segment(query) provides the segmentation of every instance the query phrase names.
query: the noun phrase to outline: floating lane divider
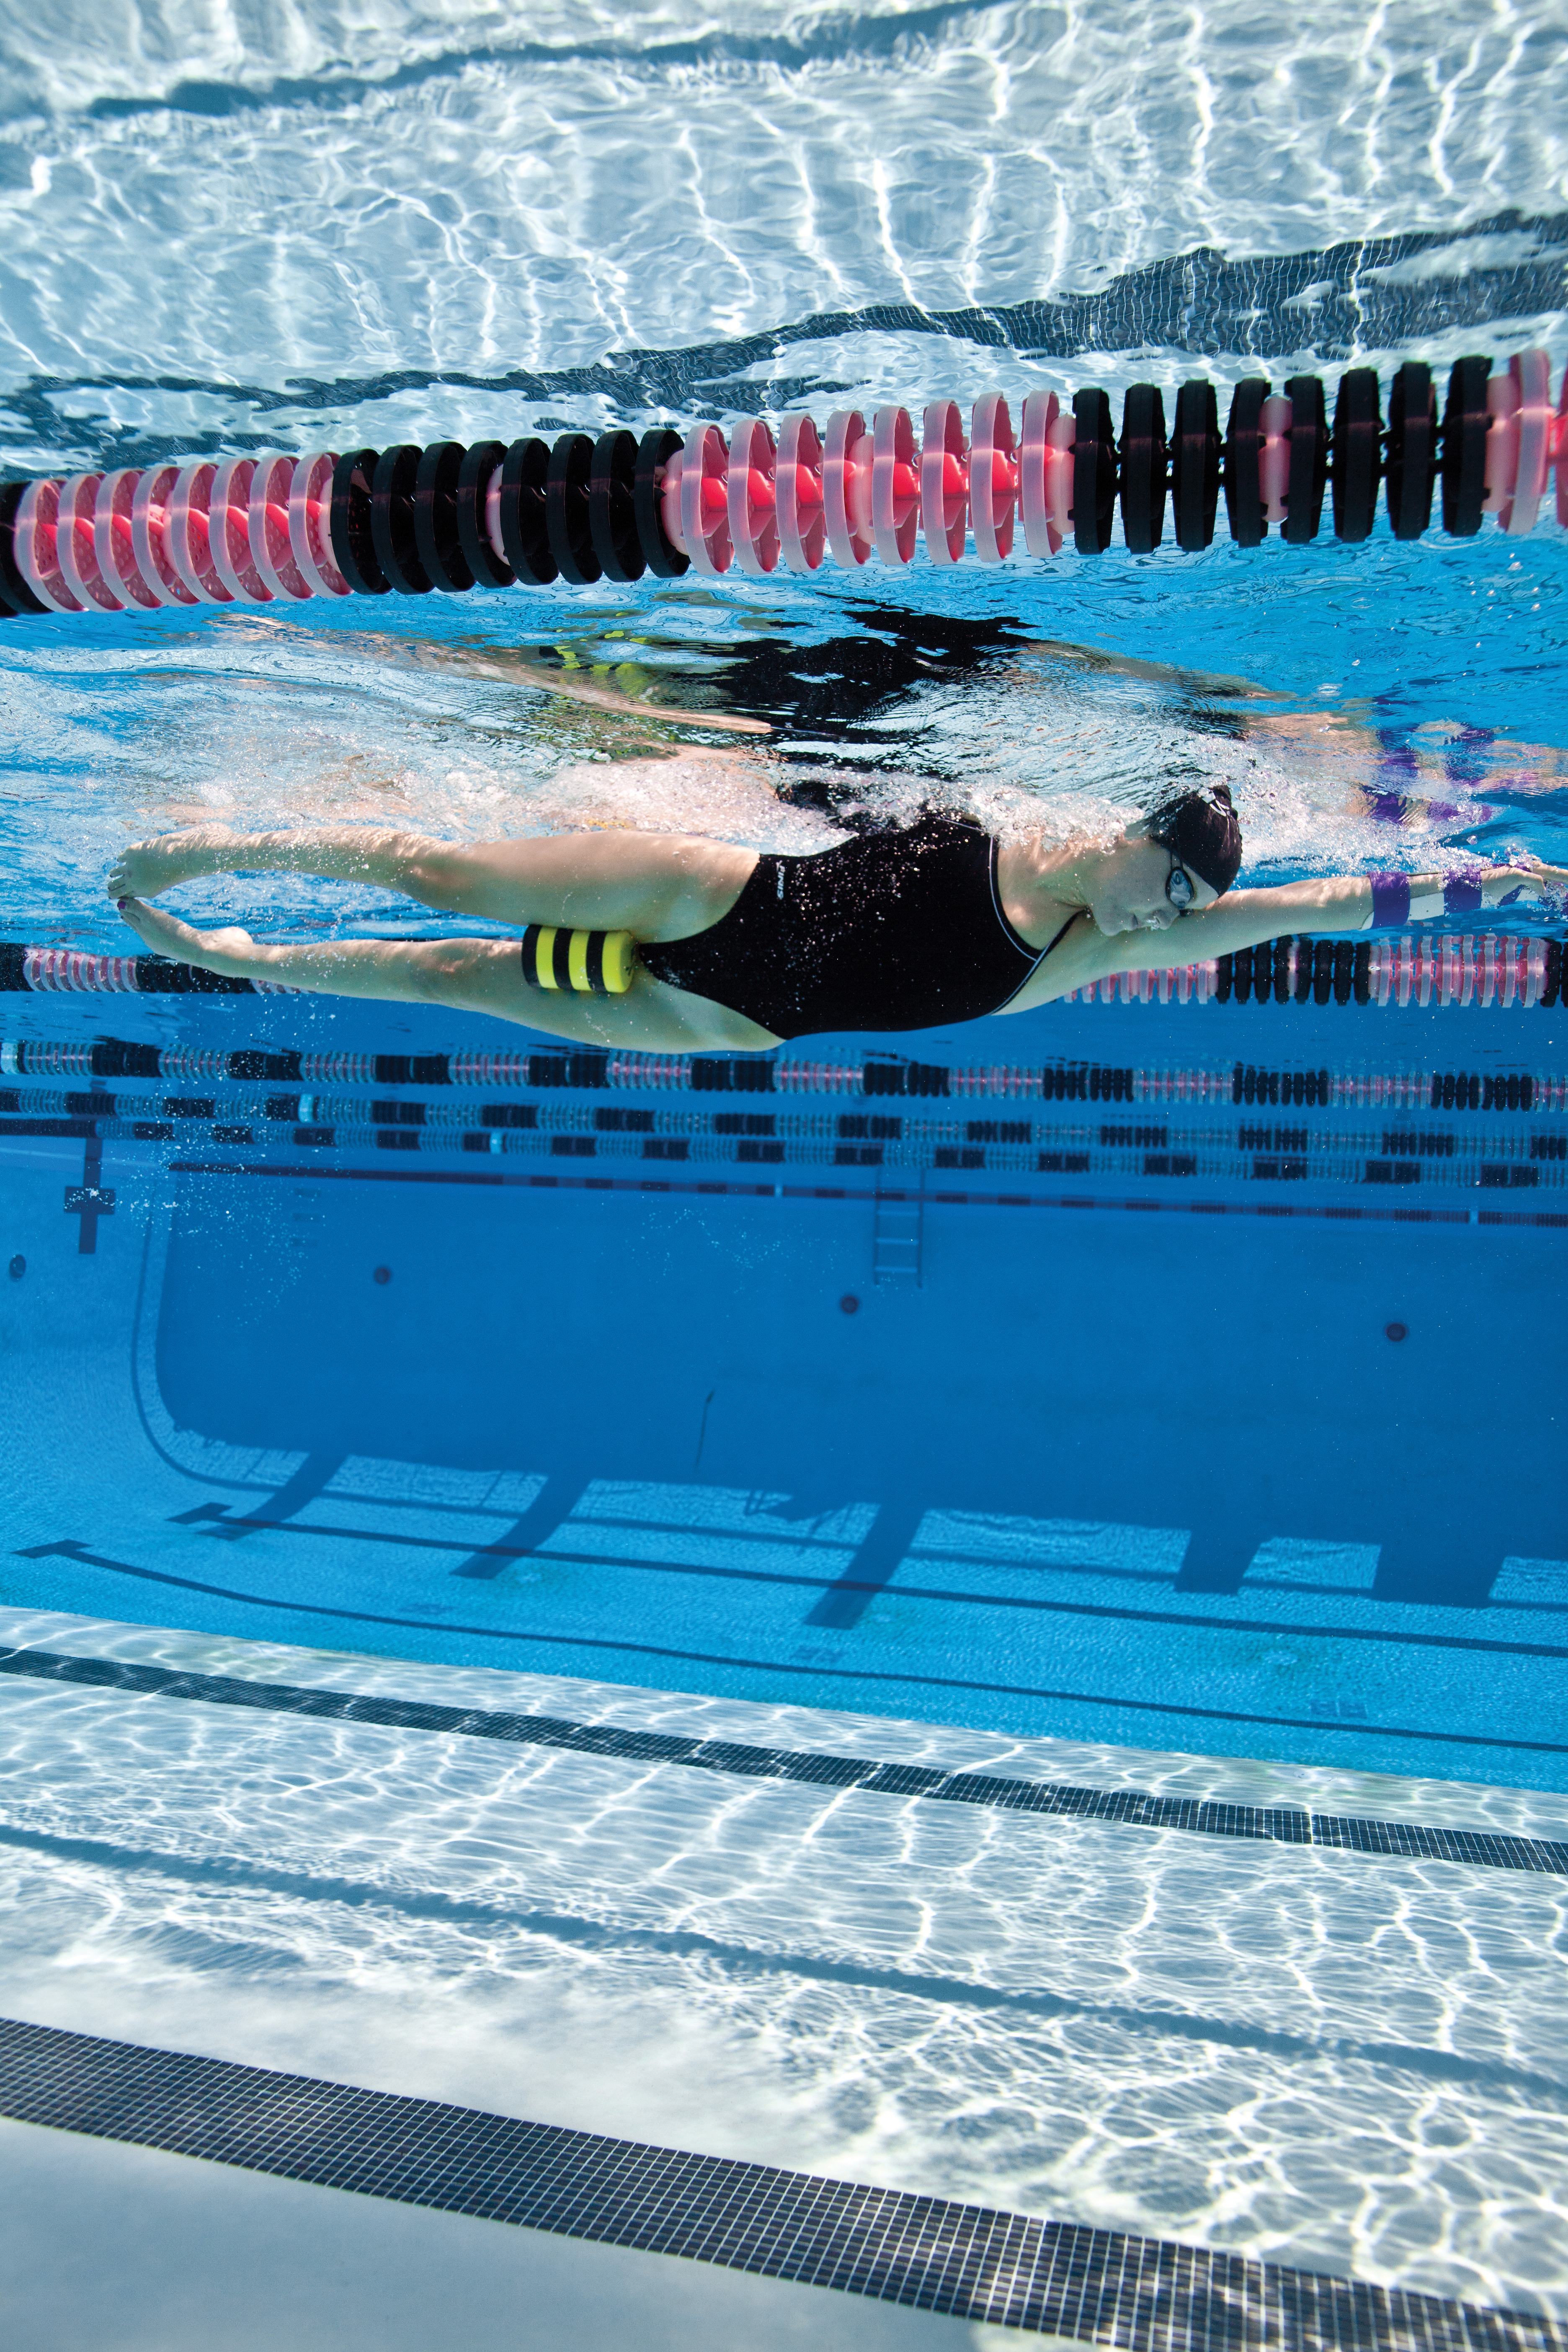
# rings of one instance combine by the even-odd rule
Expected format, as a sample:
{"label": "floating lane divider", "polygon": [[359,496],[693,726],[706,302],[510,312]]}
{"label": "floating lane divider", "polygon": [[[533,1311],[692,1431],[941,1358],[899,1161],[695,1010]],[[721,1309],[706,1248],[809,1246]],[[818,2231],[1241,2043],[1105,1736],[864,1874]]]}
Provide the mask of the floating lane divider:
{"label": "floating lane divider", "polygon": [[[197,1054],[105,1039],[93,1046],[5,1043],[0,1065],[18,1076],[84,1076],[85,1088],[0,1085],[0,1137],[74,1139],[100,1156],[106,1142],[368,1155],[380,1173],[395,1173],[384,1155],[484,1154],[492,1181],[614,1183],[638,1162],[642,1181],[664,1191],[679,1167],[697,1180],[736,1166],[767,1173],[763,1192],[784,1190],[809,1170],[874,1171],[878,1189],[983,1170],[1014,1186],[1033,1178],[1217,1180],[1233,1184],[1373,1186],[1458,1192],[1568,1190],[1568,1076],[1525,1071],[1279,1069],[1242,1062],[1198,1070],[1142,1070],[1093,1064],[967,1070],[874,1060],[857,1068],[696,1060],[672,1099],[671,1067],[603,1055],[489,1056],[482,1072],[455,1057]],[[343,1080],[431,1088],[434,1098],[319,1091]],[[715,1082],[758,1071],[802,1085],[748,1088],[750,1107],[731,1109],[734,1088]],[[202,1091],[138,1092],[119,1085],[128,1076],[198,1083]],[[523,1098],[478,1099],[468,1087],[481,1080],[537,1090]],[[495,1156],[543,1161],[553,1173],[501,1174]],[[836,1091],[877,1106],[835,1108],[809,1098]],[[645,1095],[652,1082],[655,1099],[630,1104],[604,1099],[612,1086]],[[174,1162],[232,1174],[232,1161]],[[276,1092],[252,1091],[258,1076],[288,1082]],[[1466,1209],[1399,1212],[1468,1217]]]}
{"label": "floating lane divider", "polygon": [[[1444,933],[1420,937],[1408,933],[1397,938],[1358,940],[1286,937],[1230,955],[1156,971],[1127,971],[1067,992],[1063,1003],[1265,1003],[1513,1007],[1556,1006],[1563,991],[1563,940],[1554,937]],[[192,965],[147,955],[115,956],[16,943],[0,943],[0,993],[294,995],[310,992],[268,982],[218,975]],[[542,989],[623,994],[635,976],[635,942],[629,933],[574,931],[531,925],[521,940],[524,978]]]}
{"label": "floating lane divider", "polygon": [[1319,536],[1327,496],[1335,538],[1360,542],[1373,532],[1381,485],[1392,535],[1415,540],[1428,529],[1437,488],[1444,531],[1470,538],[1489,514],[1510,537],[1533,528],[1555,477],[1556,519],[1568,525],[1568,370],[1554,406],[1548,353],[1531,348],[1496,369],[1487,355],[1462,356],[1450,369],[1440,422],[1433,370],[1413,360],[1394,372],[1386,404],[1376,371],[1354,367],[1339,378],[1331,412],[1321,377],[1247,378],[1235,387],[1222,435],[1215,384],[1194,379],[1179,387],[1170,428],[1156,385],[1128,388],[1118,437],[1104,389],[1029,394],[1015,419],[1005,397],[985,394],[964,417],[953,400],[930,402],[919,422],[902,406],[782,418],[777,436],[757,417],[724,435],[714,424],[514,440],[195,459],[0,485],[0,617],[305,602],[312,598],[632,581],[641,577],[816,571],[829,555],[843,568],[909,565],[921,544],[931,563],[1002,563],[1020,547],[1033,558],[1105,551],[1118,503],[1127,551],[1148,554],[1163,544],[1169,499],[1176,547],[1195,553],[1213,543],[1222,488],[1231,541],[1256,548],[1273,528],[1296,545]]}
{"label": "floating lane divider", "polygon": [[[366,1085],[396,1088],[527,1088],[549,1097],[560,1091],[784,1097],[845,1095],[894,1101],[992,1100],[1092,1105],[1263,1106],[1314,1109],[1422,1109],[1537,1114],[1568,1109],[1568,1077],[1559,1071],[1472,1072],[1426,1067],[1352,1071],[1228,1060],[1204,1067],[1145,1067],[1064,1059],[1044,1065],[947,1066],[882,1055],[852,1064],[747,1056],[615,1054],[595,1049],[414,1055],[173,1047],[112,1038],[68,1042],[0,1039],[0,1076],[89,1078],[93,1091],[49,1097],[49,1113],[81,1118],[131,1117],[151,1103],[102,1092],[103,1080],[283,1086]],[[268,1097],[269,1118],[309,1119],[326,1097]],[[392,1101],[382,1107],[391,1124],[446,1123],[435,1108]],[[216,1097],[181,1097],[164,1117],[216,1117]],[[746,1121],[767,1115],[718,1110],[730,1133],[752,1133]],[[21,1108],[17,1090],[0,1087],[15,1112]]]}

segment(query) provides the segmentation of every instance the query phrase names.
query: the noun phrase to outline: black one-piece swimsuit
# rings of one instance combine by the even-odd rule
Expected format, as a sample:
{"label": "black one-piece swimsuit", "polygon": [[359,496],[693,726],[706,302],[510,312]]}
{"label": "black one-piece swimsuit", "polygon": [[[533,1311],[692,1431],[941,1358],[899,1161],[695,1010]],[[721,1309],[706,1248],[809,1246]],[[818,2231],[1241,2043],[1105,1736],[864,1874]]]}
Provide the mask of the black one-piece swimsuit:
{"label": "black one-piece swimsuit", "polygon": [[999,900],[995,839],[975,825],[930,816],[906,829],[858,836],[816,856],[762,856],[735,904],[719,922],[686,940],[640,946],[641,961],[656,977],[740,1013],[784,1040],[826,1031],[910,1030],[978,1018],[1007,1004],[1050,951],[1031,948],[1009,923]]}

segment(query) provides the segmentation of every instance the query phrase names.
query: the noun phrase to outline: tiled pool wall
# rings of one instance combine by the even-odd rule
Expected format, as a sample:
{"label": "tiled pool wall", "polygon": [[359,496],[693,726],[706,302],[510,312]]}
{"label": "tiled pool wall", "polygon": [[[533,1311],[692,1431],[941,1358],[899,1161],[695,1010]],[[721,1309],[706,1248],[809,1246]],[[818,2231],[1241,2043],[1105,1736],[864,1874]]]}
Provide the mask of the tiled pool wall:
{"label": "tiled pool wall", "polygon": [[[590,1068],[495,1029],[461,1046],[420,1016],[365,1022],[353,1055],[318,1006],[210,1003],[123,1007],[143,1035],[105,1044],[100,1006],[39,999],[8,1054],[19,1104],[52,1059],[58,1107],[7,1118],[13,1213],[5,1251],[26,1270],[1,1291],[17,1421],[39,1434],[9,1465],[7,1593],[19,1601],[358,1645],[1100,1739],[1557,1788],[1568,1575],[1553,1486],[1535,1467],[1557,1444],[1544,1306],[1560,1252],[1561,1007],[1073,1006],[868,1058],[826,1040],[792,1086],[790,1059]],[[364,1085],[363,1129],[299,1116],[345,1077],[313,1074],[330,1055]],[[1066,1135],[1087,1138],[1088,1170],[1041,1168]],[[1029,1129],[1028,1141],[937,1141],[989,1126]],[[647,1144],[686,1144],[697,1165],[645,1162]],[[1288,1173],[1258,1142],[1306,1138]],[[907,1163],[984,1155],[984,1170]]]}

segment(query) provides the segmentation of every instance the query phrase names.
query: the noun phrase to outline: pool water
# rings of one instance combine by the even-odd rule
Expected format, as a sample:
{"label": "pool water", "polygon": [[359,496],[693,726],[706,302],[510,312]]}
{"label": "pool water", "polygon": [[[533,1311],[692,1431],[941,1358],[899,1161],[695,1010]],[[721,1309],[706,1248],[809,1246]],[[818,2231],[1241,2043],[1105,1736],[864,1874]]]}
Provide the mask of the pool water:
{"label": "pool water", "polygon": [[[1568,1620],[1558,1303],[1568,1226],[1568,1009],[1420,997],[1405,1003],[1097,1001],[915,1035],[806,1038],[753,1063],[594,1064],[485,1020],[296,998],[0,996],[0,2007],[18,2020],[1158,2238],[1568,2322],[1560,2168]],[[1223,8],[477,5],[147,10],[129,5],[0,26],[0,432],[8,478],[218,451],[374,446],[1057,390],[1237,379],[1488,352],[1567,352],[1561,26],[1509,11],[1322,11],[1309,29]],[[1382,519],[1370,541],[1078,559],[703,581],[10,623],[0,635],[0,940],[126,953],[102,881],[124,842],[185,824],[377,823],[467,839],[626,824],[803,851],[934,805],[1011,834],[1108,825],[1173,781],[1226,781],[1246,827],[1246,882],[1530,854],[1568,865],[1563,530],[1395,543]],[[272,2303],[266,2216],[232,2189],[181,2242],[232,2247],[248,2322],[190,2270],[190,2342],[372,2341],[342,2278],[394,2279],[374,2341],[441,2340],[429,2281],[465,2276],[473,2338],[515,2324],[517,2273],[450,2218],[298,2224],[310,2315]],[[661,2256],[641,2305],[599,2305],[593,2266],[547,2274],[534,2341],[871,2342],[847,2297],[678,2305]],[[177,911],[281,939],[473,931],[382,890],[249,874],[184,889]],[[37,2205],[124,2214],[125,2342],[168,2351],[155,2263],[179,2195],[101,2154],[64,2156]],[[469,1730],[306,1720],[320,1693],[729,1744],[711,1772],[620,1748],[503,1755]],[[1083,1819],[768,1779],[773,1750],[1088,1790]],[[28,2285],[23,2341],[92,2340],[110,2271]],[[920,2309],[887,2316],[889,2344],[1021,2340]],[[4,2123],[0,2158],[36,2184],[37,2125]],[[1562,938],[1562,917],[1512,908],[1492,938]]]}
{"label": "pool water", "polygon": [[[7,1235],[27,1270],[2,1292],[16,1423],[36,1434],[7,1464],[4,1591],[15,1601],[259,1635],[941,1719],[998,1730],[1563,1790],[1567,1583],[1554,1480],[1556,1404],[1541,1350],[1542,1293],[1565,1226],[1559,1164],[1523,1153],[1557,1135],[1563,1112],[1239,1109],[1229,1098],[1255,1054],[1362,1071],[1498,1061],[1498,1032],[1524,1031],[1537,1071],[1562,1068],[1558,1012],[1236,1004],[1062,1005],[1028,1020],[1039,1049],[1135,1070],[1148,1092],[1189,1064],[1215,1066],[1216,1107],[862,1096],[855,1041],[812,1041],[780,1056],[768,1095],[616,1087],[369,1087],[310,1097],[209,1079],[208,1118],[159,1122],[166,1085],[97,1082],[107,1140],[11,1135]],[[115,1027],[233,1047],[339,1042],[344,1017],[329,1006],[217,999],[164,1018],[117,1003]],[[992,1072],[1021,1021],[916,1040],[927,1073]],[[416,1055],[458,1041],[449,1016],[391,1012],[351,1034]],[[59,1205],[92,1150],[114,1205],[87,1231]],[[21,1009],[33,1033],[102,1030],[86,1000],[35,998]],[[854,1092],[796,1093],[789,1077],[838,1063]],[[19,1085],[21,1110],[71,1100],[67,1086]],[[473,1092],[531,1128],[480,1129]],[[1302,1153],[1234,1149],[1285,1133]],[[929,1143],[1002,1129],[1026,1142]]]}

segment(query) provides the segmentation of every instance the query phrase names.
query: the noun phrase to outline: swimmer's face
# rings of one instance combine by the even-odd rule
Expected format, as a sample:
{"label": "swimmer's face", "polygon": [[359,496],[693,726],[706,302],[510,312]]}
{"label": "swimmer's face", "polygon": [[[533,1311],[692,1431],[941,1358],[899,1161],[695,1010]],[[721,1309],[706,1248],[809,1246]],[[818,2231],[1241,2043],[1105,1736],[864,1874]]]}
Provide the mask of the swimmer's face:
{"label": "swimmer's face", "polygon": [[1182,913],[1213,905],[1219,894],[1189,868],[1183,866],[1171,850],[1135,830],[1122,835],[1098,861],[1089,902],[1091,915],[1101,934],[1111,936],[1140,930],[1163,931],[1179,919]]}

